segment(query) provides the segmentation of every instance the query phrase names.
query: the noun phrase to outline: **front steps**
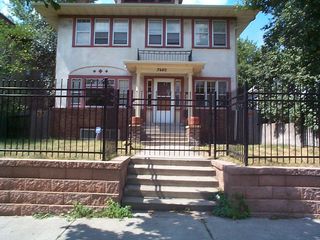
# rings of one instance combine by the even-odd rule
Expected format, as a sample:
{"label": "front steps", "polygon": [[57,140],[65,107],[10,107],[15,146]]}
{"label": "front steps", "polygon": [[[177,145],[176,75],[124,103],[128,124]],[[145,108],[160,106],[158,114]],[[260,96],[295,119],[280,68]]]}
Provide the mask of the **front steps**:
{"label": "front steps", "polygon": [[131,160],[128,170],[127,184],[124,191],[124,195],[123,204],[130,205],[136,210],[183,210],[206,211],[211,211],[216,202],[208,200],[213,198],[214,193],[218,192],[218,182],[215,176],[215,172],[211,165],[210,161],[202,158],[196,159],[155,158],[135,157]]}

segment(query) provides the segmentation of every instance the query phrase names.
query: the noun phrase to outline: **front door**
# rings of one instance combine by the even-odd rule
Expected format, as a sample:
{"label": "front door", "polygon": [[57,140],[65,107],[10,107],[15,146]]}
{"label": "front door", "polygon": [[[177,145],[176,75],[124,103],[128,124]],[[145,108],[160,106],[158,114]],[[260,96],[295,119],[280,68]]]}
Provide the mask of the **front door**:
{"label": "front door", "polygon": [[156,99],[156,103],[154,107],[154,122],[157,123],[173,123],[174,121],[174,80],[172,79],[155,79],[154,84],[154,90]]}

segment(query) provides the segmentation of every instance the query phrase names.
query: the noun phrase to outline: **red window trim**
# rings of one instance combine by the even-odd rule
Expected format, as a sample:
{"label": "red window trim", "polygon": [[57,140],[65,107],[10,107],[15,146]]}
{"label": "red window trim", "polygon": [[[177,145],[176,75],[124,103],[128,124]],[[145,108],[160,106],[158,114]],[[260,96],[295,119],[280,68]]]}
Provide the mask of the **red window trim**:
{"label": "red window trim", "polygon": [[[128,80],[129,82],[129,90],[132,91],[132,76],[127,75],[123,76],[119,75],[98,75],[100,76],[92,75],[69,75],[67,86],[68,86],[68,94],[70,97],[71,93],[71,84],[73,79],[82,79],[81,86],[81,90],[79,91],[83,91],[85,88],[85,81],[82,80],[88,78],[98,79],[109,78],[113,80],[115,80],[115,88],[118,89],[119,85],[119,80]],[[80,100],[80,103],[78,107],[85,108],[90,108],[90,106],[85,106],[84,102],[82,97]],[[69,97],[68,99],[67,106],[68,108],[73,107],[71,102],[71,98]],[[94,106],[92,107],[97,107],[95,106]]]}
{"label": "red window trim", "polygon": [[231,92],[231,78],[229,77],[193,77],[192,86],[192,95],[194,100],[195,98],[195,82],[198,81],[223,81],[227,82],[227,87],[229,92]]}
{"label": "red window trim", "polygon": [[[114,17],[100,16],[101,15],[93,17],[77,16],[73,16],[73,26],[72,47],[77,47],[75,48],[82,47],[101,47],[106,48],[110,47],[117,48],[130,48],[131,46],[131,39],[132,21],[132,17]],[[109,19],[109,44],[107,45],[95,45],[94,42],[94,27],[95,19],[99,19],[100,18],[104,18]],[[128,45],[114,45],[113,42],[113,23],[114,19],[127,19],[128,21]],[[76,45],[76,27],[77,19],[90,19],[91,21],[91,43],[88,45]]]}
{"label": "red window trim", "polygon": [[[192,21],[192,48],[197,49],[230,49],[230,19],[226,18],[193,18]],[[208,20],[209,22],[209,47],[200,47],[195,45],[195,21],[198,20]],[[227,28],[226,41],[226,46],[222,47],[219,47],[213,46],[213,21],[215,21],[216,20],[221,20],[226,21]]]}
{"label": "red window trim", "polygon": [[[170,17],[147,17],[145,20],[145,48],[184,48],[184,18]],[[148,40],[149,36],[148,34],[149,20],[162,20],[163,27],[162,28],[162,44],[157,46],[149,45]],[[167,45],[166,41],[166,37],[167,31],[166,33],[167,25],[167,20],[179,20],[180,22],[180,45],[178,46]]]}

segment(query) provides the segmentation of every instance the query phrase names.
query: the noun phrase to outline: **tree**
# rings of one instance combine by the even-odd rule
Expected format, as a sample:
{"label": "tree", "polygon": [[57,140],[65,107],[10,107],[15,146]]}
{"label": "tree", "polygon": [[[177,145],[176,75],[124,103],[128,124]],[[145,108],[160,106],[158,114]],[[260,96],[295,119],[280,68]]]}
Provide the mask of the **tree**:
{"label": "tree", "polygon": [[[320,26],[320,5],[318,0],[244,0],[245,6],[251,8],[259,8],[265,13],[270,13],[273,17],[270,23],[263,28],[267,31],[264,36],[265,44],[261,49],[261,59],[256,63],[257,68],[252,72],[256,80],[258,88],[269,92],[281,91],[287,93],[283,98],[290,99],[296,93],[304,93],[303,101],[299,101],[299,111],[289,111],[296,108],[293,106],[288,106],[288,114],[286,113],[292,121],[311,127],[314,129],[319,129],[319,117],[317,113],[319,111],[320,73],[320,36],[319,32]],[[273,107],[264,113],[270,116],[276,114],[278,106]]]}
{"label": "tree", "polygon": [[257,77],[256,79],[256,72],[257,64],[259,61],[261,57],[261,49],[257,47],[255,43],[247,39],[246,40],[240,39],[239,39],[237,44],[238,48],[238,83],[240,86],[247,82],[251,88],[253,86],[256,84]]}
{"label": "tree", "polygon": [[8,79],[14,76],[18,76],[23,73],[24,73],[26,69],[30,69],[32,64],[31,63],[33,56],[31,48],[32,44],[32,40],[29,35],[34,35],[31,28],[19,26],[9,25],[4,22],[5,21],[0,20],[0,75],[0,79]]}

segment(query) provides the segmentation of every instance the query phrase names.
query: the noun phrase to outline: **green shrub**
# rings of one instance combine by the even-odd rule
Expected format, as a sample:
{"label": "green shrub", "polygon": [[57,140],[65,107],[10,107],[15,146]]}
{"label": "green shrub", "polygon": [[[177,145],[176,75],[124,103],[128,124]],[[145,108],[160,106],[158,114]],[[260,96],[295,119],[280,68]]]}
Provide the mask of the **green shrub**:
{"label": "green shrub", "polygon": [[230,198],[223,193],[221,192],[220,192],[216,194],[217,206],[214,207],[213,214],[217,216],[235,219],[244,219],[250,217],[250,212],[249,208],[244,199],[244,196],[241,194],[233,194]]}
{"label": "green shrub", "polygon": [[122,206],[118,203],[110,199],[106,203],[105,207],[103,209],[99,210],[95,210],[80,203],[75,203],[72,210],[67,214],[68,219],[85,218],[118,218],[122,219],[126,217],[130,218],[134,215],[132,215],[132,211],[130,206],[120,207]]}

